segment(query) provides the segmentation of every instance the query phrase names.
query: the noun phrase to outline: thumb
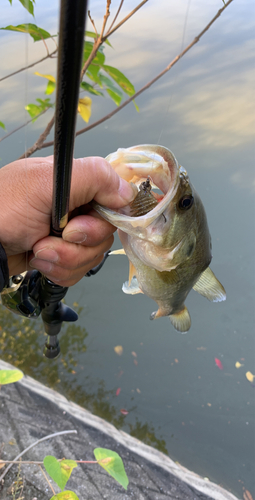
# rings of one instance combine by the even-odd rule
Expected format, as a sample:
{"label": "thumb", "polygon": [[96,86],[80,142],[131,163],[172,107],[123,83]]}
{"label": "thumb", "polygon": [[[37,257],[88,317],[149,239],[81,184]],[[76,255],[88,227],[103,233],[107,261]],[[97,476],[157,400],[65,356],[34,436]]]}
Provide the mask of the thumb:
{"label": "thumb", "polygon": [[120,208],[130,203],[136,194],[135,188],[130,184],[119,176],[111,166],[104,158],[98,157],[90,157],[86,158],[73,160],[72,178],[69,210],[71,211],[89,202],[94,199],[99,203],[110,208]]}

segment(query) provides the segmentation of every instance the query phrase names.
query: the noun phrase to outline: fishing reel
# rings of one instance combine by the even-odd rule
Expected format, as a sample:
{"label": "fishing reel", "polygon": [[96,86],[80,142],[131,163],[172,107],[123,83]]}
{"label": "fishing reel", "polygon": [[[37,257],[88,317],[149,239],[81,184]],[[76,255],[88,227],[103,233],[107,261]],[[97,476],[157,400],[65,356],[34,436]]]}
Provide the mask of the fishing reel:
{"label": "fishing reel", "polygon": [[1,294],[2,302],[6,308],[15,313],[27,318],[36,318],[41,314],[47,339],[45,343],[44,354],[47,358],[52,359],[56,358],[60,352],[60,348],[57,336],[61,329],[62,321],[70,322],[78,320],[77,313],[61,302],[67,293],[68,287],[59,286],[49,280],[38,271],[34,270],[10,277],[9,287],[4,289]]}
{"label": "fishing reel", "polygon": [[[62,321],[73,322],[77,320],[78,316],[76,312],[68,306],[61,302],[68,290],[68,287],[58,286],[47,278],[37,270],[32,270],[11,277],[9,283],[9,287],[4,289],[1,294],[2,303],[6,308],[15,313],[27,318],[36,318],[41,314],[47,339],[45,343],[44,354],[47,358],[52,359],[56,358],[60,352],[60,348],[57,336],[61,329]],[[101,269],[107,258],[110,252],[106,252],[102,261],[99,265],[91,269],[86,275],[88,277],[95,275]]]}

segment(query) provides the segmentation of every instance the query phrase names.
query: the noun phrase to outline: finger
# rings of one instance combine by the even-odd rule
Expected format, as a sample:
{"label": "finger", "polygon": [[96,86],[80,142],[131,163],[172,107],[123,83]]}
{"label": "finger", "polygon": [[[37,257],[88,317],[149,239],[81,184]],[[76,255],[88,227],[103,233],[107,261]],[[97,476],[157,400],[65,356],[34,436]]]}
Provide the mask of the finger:
{"label": "finger", "polygon": [[45,274],[52,277],[54,276],[55,280],[70,280],[71,278],[76,276],[76,273],[80,274],[80,270],[86,268],[88,270],[93,267],[92,262],[109,250],[113,242],[113,236],[110,236],[107,240],[94,247],[87,247],[77,244],[66,242],[59,238],[51,237],[45,238],[45,240],[53,241],[53,247],[49,246],[40,248],[41,242],[35,245],[34,249],[34,255],[29,260],[29,266],[37,269]]}
{"label": "finger", "polygon": [[57,272],[55,267],[54,266],[53,273],[55,274],[47,273],[43,273],[47,278],[60,286],[67,287],[73,286],[86,276],[86,273],[101,263],[104,257],[102,254],[101,256],[94,260],[89,264],[85,265],[84,267],[80,268],[74,273],[75,272],[70,272],[69,275],[66,271],[65,273],[61,272],[61,276],[59,277],[55,277],[57,276]]}
{"label": "finger", "polygon": [[98,157],[88,157],[90,158],[76,159],[73,163],[73,169],[70,202],[70,211],[89,202],[94,198],[97,202],[112,208],[118,208],[126,205],[135,197],[136,193],[132,185],[120,177],[118,175],[111,166],[105,159]]}
{"label": "finger", "polygon": [[62,234],[63,240],[74,243],[79,243],[83,245],[89,246],[93,246],[97,245],[106,240],[116,231],[116,228],[109,223],[99,218],[96,213],[96,216],[89,215],[83,216],[84,215],[77,216],[69,221]]}

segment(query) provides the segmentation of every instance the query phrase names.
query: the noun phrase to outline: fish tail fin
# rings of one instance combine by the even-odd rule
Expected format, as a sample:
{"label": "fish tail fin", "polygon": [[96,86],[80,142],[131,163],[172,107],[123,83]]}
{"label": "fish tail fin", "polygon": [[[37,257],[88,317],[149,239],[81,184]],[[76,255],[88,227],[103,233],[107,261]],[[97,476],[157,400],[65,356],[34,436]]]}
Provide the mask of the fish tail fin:
{"label": "fish tail fin", "polygon": [[191,325],[191,319],[187,308],[184,305],[184,308],[180,311],[174,314],[169,315],[170,320],[176,330],[182,333],[185,333],[190,329]]}

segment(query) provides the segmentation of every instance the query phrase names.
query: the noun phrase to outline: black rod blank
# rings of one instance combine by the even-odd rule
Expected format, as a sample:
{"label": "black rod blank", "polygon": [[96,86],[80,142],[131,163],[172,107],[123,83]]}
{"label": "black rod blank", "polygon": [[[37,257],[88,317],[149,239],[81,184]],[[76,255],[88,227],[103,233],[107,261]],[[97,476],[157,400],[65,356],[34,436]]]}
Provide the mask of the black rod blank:
{"label": "black rod blank", "polygon": [[54,143],[54,168],[53,191],[52,232],[55,235],[60,236],[68,220],[68,216],[72,167],[76,120],[79,91],[84,39],[85,25],[85,20],[87,9],[87,0],[62,0],[61,3],[58,56],[57,84],[55,132]]}

